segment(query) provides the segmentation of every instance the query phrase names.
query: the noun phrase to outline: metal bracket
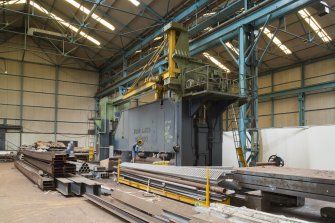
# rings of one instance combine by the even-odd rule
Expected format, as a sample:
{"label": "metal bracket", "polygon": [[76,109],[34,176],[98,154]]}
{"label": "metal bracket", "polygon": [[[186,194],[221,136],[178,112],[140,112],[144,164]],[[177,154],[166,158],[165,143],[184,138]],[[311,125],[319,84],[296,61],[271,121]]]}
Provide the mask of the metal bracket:
{"label": "metal bracket", "polygon": [[279,22],[274,33],[273,33],[272,37],[268,43],[259,60],[258,61],[257,66],[261,64],[266,53],[267,52],[269,47],[273,41],[274,38],[279,30],[280,27],[283,21],[282,17],[280,20],[279,18]]}
{"label": "metal bracket", "polygon": [[258,44],[261,36],[263,34],[266,27],[269,22],[270,19],[272,15],[270,15],[272,14],[268,15],[266,20],[261,30],[258,34],[255,40],[253,45],[252,45],[250,50],[248,49],[247,48],[246,52],[250,51],[249,52],[246,58],[245,57],[245,62],[247,62],[250,58],[252,54],[253,51]]}
{"label": "metal bracket", "polygon": [[231,51],[222,40],[222,38],[220,38],[220,41],[221,43],[225,48],[231,57],[238,66],[239,62],[238,61],[232,53]]}

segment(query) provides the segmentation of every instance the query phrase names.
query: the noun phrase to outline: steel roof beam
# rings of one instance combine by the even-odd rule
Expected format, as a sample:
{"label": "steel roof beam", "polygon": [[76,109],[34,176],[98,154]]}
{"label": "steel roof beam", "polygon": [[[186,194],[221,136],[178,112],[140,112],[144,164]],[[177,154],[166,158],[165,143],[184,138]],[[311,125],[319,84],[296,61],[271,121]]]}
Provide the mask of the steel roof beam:
{"label": "steel roof beam", "polygon": [[[215,47],[220,44],[220,39],[223,41],[227,41],[232,39],[238,36],[238,28],[244,25],[251,24],[255,25],[256,27],[261,26],[266,22],[268,14],[272,14],[270,22],[283,17],[304,7],[314,2],[313,0],[278,0],[276,1],[268,0],[255,7],[251,8],[247,11],[224,23],[211,32],[197,38],[190,43],[190,55],[194,56],[207,50]],[[98,97],[102,97],[106,96],[123,84],[132,81],[138,76],[138,72],[122,79],[111,87],[103,90],[96,95]],[[162,64],[164,61],[164,59],[158,62]]]}
{"label": "steel roof beam", "polygon": [[302,8],[314,2],[313,0],[301,0],[297,1],[293,0],[278,0],[276,1],[268,0],[258,6],[252,8],[244,13],[239,15],[233,19],[234,21],[228,20],[228,24],[224,23],[217,28],[211,32],[201,37],[196,39],[190,43],[190,54],[193,56],[203,52],[220,44],[220,37],[224,41],[230,40],[234,38],[238,35],[238,28],[243,25],[252,24],[257,27],[263,25],[267,19],[267,15],[272,14],[270,22],[285,16]]}
{"label": "steel roof beam", "polygon": [[[177,22],[182,20],[184,19],[200,8],[201,8],[207,4],[208,4],[208,0],[198,0],[184,11],[178,15],[174,17],[171,21]],[[142,48],[146,45],[156,37],[160,35],[164,32],[162,29],[157,29],[157,31],[156,31],[142,40],[141,43],[137,44],[130,49],[126,52],[124,53],[123,57],[128,57],[135,53],[138,50]],[[108,71],[115,67],[116,66],[122,64],[123,60],[121,56],[112,62],[104,68],[102,70],[103,73]]]}

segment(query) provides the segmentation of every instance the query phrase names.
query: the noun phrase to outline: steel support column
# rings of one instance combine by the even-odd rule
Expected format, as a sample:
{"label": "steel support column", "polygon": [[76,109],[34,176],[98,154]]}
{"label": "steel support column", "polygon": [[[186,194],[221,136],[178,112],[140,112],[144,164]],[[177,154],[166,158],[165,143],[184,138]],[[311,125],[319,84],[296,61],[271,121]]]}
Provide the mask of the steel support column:
{"label": "steel support column", "polygon": [[[244,27],[242,25],[239,29],[239,75],[240,95],[242,96],[246,96],[246,91],[245,93],[246,86],[245,79],[246,75],[245,62],[245,46],[246,40]],[[246,108],[246,104],[240,106],[239,117],[239,127],[240,145],[245,154],[246,146],[246,131],[245,122]]]}
{"label": "steel support column", "polygon": [[[24,63],[22,60],[20,63],[20,73],[21,71],[20,78],[20,125],[23,126],[23,101],[24,93],[23,95],[24,81]],[[20,133],[20,146],[22,143],[22,130]]]}
{"label": "steel support column", "polygon": [[59,68],[58,64],[55,68],[55,93],[54,98],[55,96],[54,103],[54,141],[57,141],[58,123],[58,101],[59,83]]}
{"label": "steel support column", "polygon": [[[274,112],[275,114],[274,107],[274,98],[271,98],[271,125],[273,128],[275,124],[274,119]],[[271,93],[273,93],[274,89],[274,74],[275,73],[271,72]]]}
{"label": "steel support column", "polygon": [[[298,99],[299,117],[299,126],[304,126],[305,124],[305,94],[306,93],[302,92],[298,94]],[[305,86],[305,78],[304,65],[302,62],[301,67],[301,88],[304,88]]]}

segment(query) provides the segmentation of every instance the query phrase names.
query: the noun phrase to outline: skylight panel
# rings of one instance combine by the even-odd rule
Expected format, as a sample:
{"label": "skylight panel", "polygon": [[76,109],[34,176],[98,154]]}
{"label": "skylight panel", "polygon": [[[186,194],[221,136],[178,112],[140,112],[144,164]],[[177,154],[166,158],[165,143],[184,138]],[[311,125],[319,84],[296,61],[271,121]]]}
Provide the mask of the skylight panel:
{"label": "skylight panel", "polygon": [[229,69],[215,58],[208,53],[206,52],[204,52],[203,55],[204,56],[220,68],[228,73],[232,72],[229,70],[231,69]]}
{"label": "skylight panel", "polygon": [[239,49],[233,46],[230,42],[226,42],[225,45],[236,54],[239,55]]}
{"label": "skylight panel", "polygon": [[[115,30],[115,28],[112,24],[105,20],[101,18],[101,17],[94,13],[92,13],[91,17],[95,20],[109,29],[113,31]],[[90,9],[87,8],[83,6],[79,3],[74,0],[64,0],[80,10],[81,11],[88,15],[90,13]]]}
{"label": "skylight panel", "polygon": [[137,0],[127,0],[137,7],[140,5],[140,2]]}
{"label": "skylight panel", "polygon": [[[288,55],[288,54],[292,54],[292,51],[285,46],[277,37],[274,37],[273,39],[273,43],[275,43],[284,53]],[[264,28],[264,34],[270,39],[272,39],[273,35],[268,28]]]}
{"label": "skylight panel", "polygon": [[[32,6],[43,13],[47,14],[49,16],[57,21],[68,28],[75,32],[78,32],[79,29],[65,21],[61,18],[52,13],[51,13],[47,10],[42,7],[33,1],[30,1],[30,5]],[[100,45],[100,42],[94,38],[85,33],[86,32],[81,31],[79,34],[90,41],[97,45]]]}
{"label": "skylight panel", "polygon": [[306,9],[301,9],[303,10],[298,11],[299,14],[305,21],[315,32],[322,40],[322,41],[326,43],[331,41],[332,40],[331,38],[315,19],[311,15]]}

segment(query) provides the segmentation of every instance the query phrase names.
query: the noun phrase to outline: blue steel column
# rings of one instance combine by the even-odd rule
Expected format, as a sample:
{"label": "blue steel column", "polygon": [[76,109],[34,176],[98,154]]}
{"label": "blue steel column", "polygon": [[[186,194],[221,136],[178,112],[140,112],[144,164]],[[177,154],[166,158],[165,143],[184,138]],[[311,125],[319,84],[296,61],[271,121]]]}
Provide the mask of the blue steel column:
{"label": "blue steel column", "polygon": [[[242,96],[246,96],[246,91],[245,93],[246,86],[245,79],[246,73],[245,66],[245,39],[246,41],[244,28],[243,26],[239,28],[239,75],[240,95]],[[239,127],[240,145],[245,154],[246,148],[246,133],[245,122],[244,118],[246,113],[246,104],[245,104],[241,106],[240,105],[239,118]]]}

